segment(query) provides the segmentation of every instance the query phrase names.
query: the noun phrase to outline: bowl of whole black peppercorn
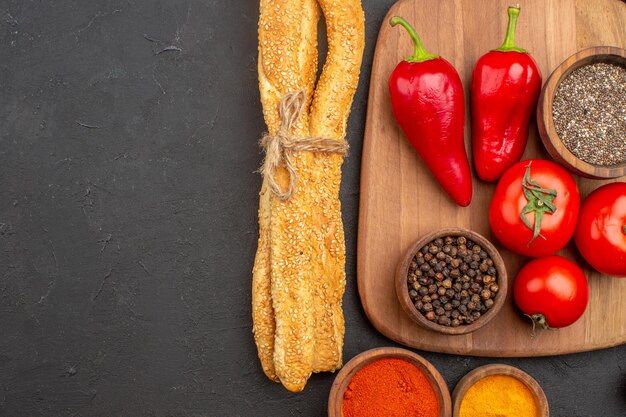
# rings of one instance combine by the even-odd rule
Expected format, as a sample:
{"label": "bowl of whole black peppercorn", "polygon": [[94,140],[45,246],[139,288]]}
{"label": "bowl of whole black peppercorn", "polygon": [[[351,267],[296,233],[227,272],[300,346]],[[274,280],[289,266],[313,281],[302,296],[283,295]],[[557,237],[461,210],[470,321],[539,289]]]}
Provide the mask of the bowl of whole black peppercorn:
{"label": "bowl of whole black peppercorn", "polygon": [[507,290],[507,275],[504,263],[496,248],[485,238],[479,234],[470,230],[458,228],[446,228],[429,233],[416,241],[401,258],[396,271],[396,292],[402,308],[411,319],[421,325],[436,332],[453,335],[470,333],[482,327],[495,317],[505,301]]}

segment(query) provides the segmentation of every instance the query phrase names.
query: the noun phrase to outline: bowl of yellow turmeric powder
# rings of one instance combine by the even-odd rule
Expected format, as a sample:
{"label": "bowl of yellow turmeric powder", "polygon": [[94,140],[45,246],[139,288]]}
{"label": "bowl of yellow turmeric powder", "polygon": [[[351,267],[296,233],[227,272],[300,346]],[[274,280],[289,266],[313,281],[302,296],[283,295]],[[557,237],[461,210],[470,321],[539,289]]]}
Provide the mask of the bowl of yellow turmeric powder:
{"label": "bowl of yellow turmeric powder", "polygon": [[463,377],[456,386],[452,394],[453,410],[452,417],[549,417],[549,409],[546,396],[538,382],[531,376],[519,369],[508,365],[500,364],[491,364],[474,369]]}

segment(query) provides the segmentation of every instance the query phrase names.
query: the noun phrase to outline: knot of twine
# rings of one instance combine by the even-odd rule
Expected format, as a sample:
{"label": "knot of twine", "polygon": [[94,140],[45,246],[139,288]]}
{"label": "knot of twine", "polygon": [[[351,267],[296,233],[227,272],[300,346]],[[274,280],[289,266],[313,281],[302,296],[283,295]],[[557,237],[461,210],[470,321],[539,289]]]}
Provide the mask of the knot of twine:
{"label": "knot of twine", "polygon": [[[292,158],[294,152],[305,151],[344,155],[348,152],[348,145],[346,141],[319,137],[295,137],[289,136],[289,132],[299,118],[304,106],[304,92],[285,94],[281,100],[279,111],[281,122],[279,129],[274,135],[265,134],[260,141],[260,145],[265,151],[265,158],[260,171],[272,191],[279,200],[289,200],[295,192],[297,180],[297,175]],[[282,164],[289,174],[289,183],[287,189],[283,191],[276,180],[276,170]]]}

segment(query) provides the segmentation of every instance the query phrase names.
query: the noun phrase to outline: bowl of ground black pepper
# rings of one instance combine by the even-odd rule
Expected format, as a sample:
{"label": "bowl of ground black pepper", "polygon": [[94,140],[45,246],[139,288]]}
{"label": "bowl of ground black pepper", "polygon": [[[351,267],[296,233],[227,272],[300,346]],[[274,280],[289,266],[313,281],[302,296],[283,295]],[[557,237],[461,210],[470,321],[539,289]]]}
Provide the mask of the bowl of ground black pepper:
{"label": "bowl of ground black pepper", "polygon": [[372,416],[397,417],[415,416],[424,417],[449,417],[452,412],[451,396],[445,380],[434,366],[422,357],[408,350],[399,348],[383,347],[365,351],[351,359],[336,376],[330,391],[328,403],[328,417],[368,417]]}
{"label": "bowl of ground black pepper", "polygon": [[436,332],[453,335],[470,333],[482,327],[495,317],[505,301],[507,290],[507,275],[504,263],[496,248],[485,238],[479,234],[470,230],[458,228],[446,228],[429,233],[417,240],[401,258],[396,270],[396,294],[403,309],[412,320],[421,325]]}
{"label": "bowl of ground black pepper", "polygon": [[537,119],[540,136],[545,147],[553,158],[576,174],[591,178],[614,178],[626,175],[626,50],[609,46],[600,46],[583,50],[571,56],[555,69],[546,83],[540,96],[537,112]]}

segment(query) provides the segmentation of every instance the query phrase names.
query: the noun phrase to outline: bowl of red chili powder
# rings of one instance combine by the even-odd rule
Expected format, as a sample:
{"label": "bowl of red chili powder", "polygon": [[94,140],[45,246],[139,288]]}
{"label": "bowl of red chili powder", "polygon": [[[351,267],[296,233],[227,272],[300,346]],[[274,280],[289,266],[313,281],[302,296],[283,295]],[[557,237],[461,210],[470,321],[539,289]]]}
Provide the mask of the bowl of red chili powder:
{"label": "bowl of red chili powder", "polygon": [[328,417],[446,417],[451,415],[451,399],[449,390],[441,375],[433,365],[420,356],[408,350],[397,348],[378,348],[363,352],[349,361],[337,375],[330,391],[328,406]]}

